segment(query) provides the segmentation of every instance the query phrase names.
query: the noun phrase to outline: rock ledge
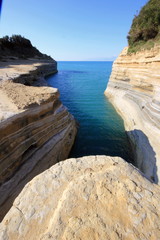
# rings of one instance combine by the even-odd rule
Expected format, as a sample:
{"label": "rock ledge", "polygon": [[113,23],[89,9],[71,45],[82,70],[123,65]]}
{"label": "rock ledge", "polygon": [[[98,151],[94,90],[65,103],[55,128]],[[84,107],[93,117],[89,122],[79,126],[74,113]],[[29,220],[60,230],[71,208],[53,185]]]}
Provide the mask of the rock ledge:
{"label": "rock ledge", "polygon": [[155,240],[159,239],[160,233],[160,211],[159,207],[160,197],[160,187],[152,183],[142,176],[140,172],[134,167],[118,157],[96,156],[90,156],[77,159],[71,159],[58,163],[35,178],[27,184],[21,193],[14,202],[13,206],[4,219],[0,226],[0,239],[3,240],[43,240],[51,239],[58,240],[69,240],[73,239],[78,240],[111,240],[124,239],[129,240],[150,239]]}

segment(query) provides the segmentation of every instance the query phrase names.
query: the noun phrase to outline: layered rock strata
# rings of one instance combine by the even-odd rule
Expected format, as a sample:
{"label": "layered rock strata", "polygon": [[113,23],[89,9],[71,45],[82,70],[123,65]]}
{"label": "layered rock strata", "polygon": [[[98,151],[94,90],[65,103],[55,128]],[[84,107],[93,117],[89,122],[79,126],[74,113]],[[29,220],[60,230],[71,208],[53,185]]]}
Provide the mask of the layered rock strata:
{"label": "layered rock strata", "polygon": [[[10,207],[14,199],[18,194],[26,183],[36,175],[40,173],[59,161],[67,158],[75,139],[76,131],[76,125],[73,116],[69,114],[67,110],[62,104],[59,99],[59,94],[58,90],[44,85],[47,85],[43,77],[45,75],[56,71],[55,63],[34,63],[28,62],[23,65],[13,65],[9,69],[8,65],[4,70],[3,68],[1,72],[0,93],[2,93],[0,97],[0,111],[1,115],[0,132],[0,217],[1,220]],[[40,86],[27,86],[32,84]]]}
{"label": "layered rock strata", "polygon": [[61,240],[79,239],[87,240],[91,239],[106,240],[118,239],[129,240],[150,239],[155,240],[159,239],[160,233],[160,211],[159,207],[160,197],[160,187],[148,181],[137,169],[120,158],[116,157],[98,156],[92,156],[75,159],[71,159],[58,163],[36,177],[30,182],[25,187],[15,201],[12,207],[0,225],[0,240],[29,240],[48,240],[46,239]]}
{"label": "layered rock strata", "polygon": [[145,50],[132,55],[127,54],[128,48],[125,48],[116,60],[113,65],[112,73],[105,93],[113,104],[124,120],[125,127],[134,150],[135,155],[136,165],[144,172],[146,176],[158,183],[160,176],[160,46],[157,46],[150,50]]}

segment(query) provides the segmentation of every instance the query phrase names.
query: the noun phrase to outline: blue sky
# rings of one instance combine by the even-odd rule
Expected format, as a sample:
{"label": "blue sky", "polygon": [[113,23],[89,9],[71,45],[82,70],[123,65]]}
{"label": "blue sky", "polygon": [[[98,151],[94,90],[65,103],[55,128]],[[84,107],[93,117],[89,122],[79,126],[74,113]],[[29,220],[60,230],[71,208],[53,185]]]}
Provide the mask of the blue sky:
{"label": "blue sky", "polygon": [[13,0],[3,0],[0,28],[0,36],[16,34],[20,34],[25,37],[31,40],[32,44],[38,48],[42,52],[52,56],[56,60],[72,61],[91,60],[96,61],[111,60],[115,59],[121,51],[127,44],[127,40],[126,37],[134,16],[148,0]]}

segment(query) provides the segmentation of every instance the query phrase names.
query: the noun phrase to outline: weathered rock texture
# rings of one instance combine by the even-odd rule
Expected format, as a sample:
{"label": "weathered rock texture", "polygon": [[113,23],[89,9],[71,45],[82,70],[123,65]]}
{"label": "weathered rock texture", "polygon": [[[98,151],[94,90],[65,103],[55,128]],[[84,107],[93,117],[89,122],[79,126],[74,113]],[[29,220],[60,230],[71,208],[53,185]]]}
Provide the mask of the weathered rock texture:
{"label": "weathered rock texture", "polygon": [[[42,76],[57,70],[54,67],[54,63],[46,63],[32,64],[26,63],[26,65],[15,65],[10,68],[2,69],[0,91],[2,93],[0,97],[0,111],[2,116],[0,126],[0,208],[0,218],[1,220],[11,205],[13,200],[21,190],[26,183],[36,175],[40,173],[59,161],[67,158],[73,144],[76,133],[76,125],[73,116],[69,114],[66,108],[62,104],[59,99],[59,95],[58,90],[50,87],[42,86],[43,87],[27,86],[23,84],[33,85],[33,83],[46,85],[46,83]],[[7,77],[3,77],[3,70],[7,73]],[[11,78],[9,80],[5,78]],[[13,74],[15,70],[15,75]],[[17,70],[19,69],[20,73]]]}
{"label": "weathered rock texture", "polygon": [[[32,91],[30,92],[29,88],[24,88],[23,84],[31,86],[48,86],[44,78],[47,74],[57,73],[57,63],[54,61],[48,61],[32,60],[13,60],[15,61],[4,62],[0,62],[0,117],[0,121],[1,121],[22,111],[30,105],[36,103],[36,93],[37,91],[43,95],[42,91],[32,88]],[[41,99],[39,94],[37,93],[39,104]],[[20,83],[20,85],[13,84],[13,82]],[[43,96],[42,97],[43,102]]]}
{"label": "weathered rock texture", "polygon": [[160,187],[150,182],[140,174],[136,168],[121,159],[117,157],[97,156],[92,156],[75,159],[71,159],[58,163],[35,178],[27,184],[15,201],[12,207],[0,225],[0,239],[3,240],[43,240],[51,239],[56,240],[94,240],[116,240],[120,239],[127,240],[138,240],[142,239],[151,240],[155,240],[159,239],[160,233],[160,210],[159,206],[160,198]]}
{"label": "weathered rock texture", "polygon": [[160,175],[160,47],[156,46],[155,48],[129,55],[127,53],[128,48],[124,49],[113,65],[112,73],[105,93],[113,104],[124,120],[124,124],[134,149],[136,164],[147,176],[157,182]]}

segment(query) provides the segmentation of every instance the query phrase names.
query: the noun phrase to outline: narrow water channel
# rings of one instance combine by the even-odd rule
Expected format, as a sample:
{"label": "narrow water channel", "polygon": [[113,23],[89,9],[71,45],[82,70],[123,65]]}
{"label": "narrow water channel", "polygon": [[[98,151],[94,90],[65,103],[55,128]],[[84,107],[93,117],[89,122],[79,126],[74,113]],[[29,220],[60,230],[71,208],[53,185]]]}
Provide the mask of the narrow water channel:
{"label": "narrow water channel", "polygon": [[89,155],[100,155],[119,156],[125,159],[126,161],[131,162],[131,153],[129,143],[125,131],[123,121],[110,103],[104,95],[104,91],[107,85],[111,71],[112,66],[112,62],[58,62],[58,68],[59,72],[55,75],[47,77],[48,84],[59,89],[61,96],[60,98],[63,103],[68,109],[70,113],[72,113],[79,123],[78,134],[73,148],[69,157],[77,157]]}

